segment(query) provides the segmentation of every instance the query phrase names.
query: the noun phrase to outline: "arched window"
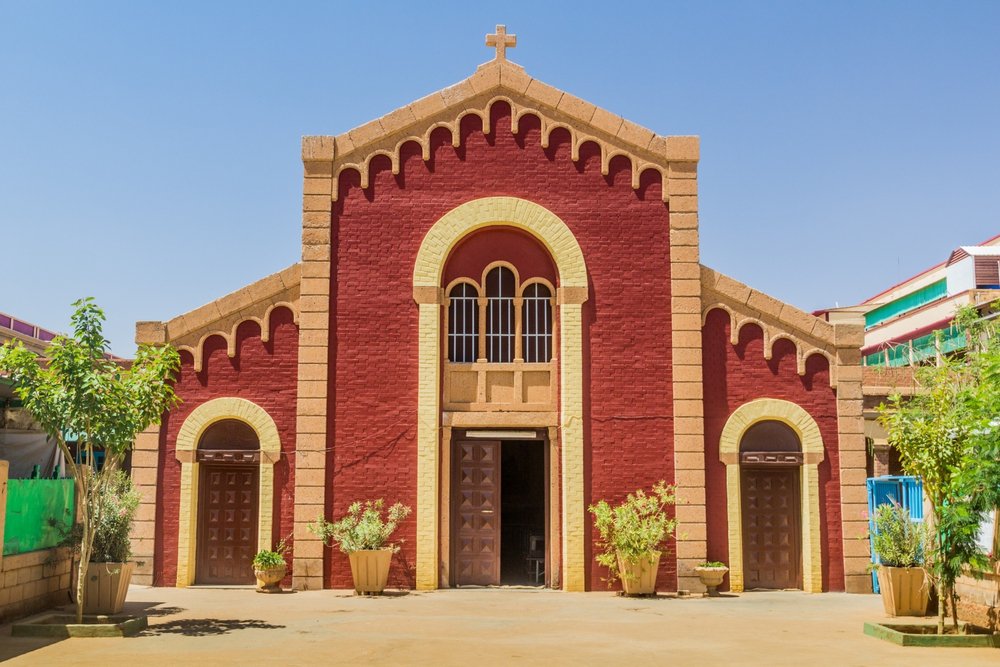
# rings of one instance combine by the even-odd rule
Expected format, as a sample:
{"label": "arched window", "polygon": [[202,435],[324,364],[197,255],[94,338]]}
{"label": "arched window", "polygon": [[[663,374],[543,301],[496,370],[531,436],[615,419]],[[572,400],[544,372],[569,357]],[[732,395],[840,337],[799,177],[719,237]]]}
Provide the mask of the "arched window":
{"label": "arched window", "polygon": [[245,450],[254,451],[260,448],[258,433],[248,424],[238,419],[226,419],[217,422],[208,427],[200,438],[198,445],[198,450]]}
{"label": "arched window", "polygon": [[798,436],[794,430],[785,423],[774,420],[767,420],[756,423],[747,429],[741,439],[740,448],[740,453],[755,452],[800,452],[802,448]]}
{"label": "arched window", "polygon": [[512,361],[514,356],[515,324],[514,311],[514,299],[516,291],[516,277],[509,267],[498,266],[489,271],[486,277],[486,295],[488,299],[486,331],[487,361],[504,363]]}
{"label": "arched window", "polygon": [[552,323],[551,292],[546,285],[538,283],[532,283],[525,288],[523,293],[522,318],[522,348],[524,361],[530,363],[546,363],[551,361],[552,349]]}
{"label": "arched window", "polygon": [[449,294],[449,336],[448,355],[449,361],[457,363],[471,363],[476,361],[478,344],[478,331],[479,311],[477,290],[471,285],[467,283],[459,283],[452,288]]}

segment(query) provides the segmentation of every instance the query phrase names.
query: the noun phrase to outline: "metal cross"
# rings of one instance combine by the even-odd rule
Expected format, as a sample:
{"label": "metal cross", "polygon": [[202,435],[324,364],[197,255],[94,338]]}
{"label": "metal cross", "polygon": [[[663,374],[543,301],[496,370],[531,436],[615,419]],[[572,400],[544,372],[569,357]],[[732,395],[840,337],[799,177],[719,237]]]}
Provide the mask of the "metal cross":
{"label": "metal cross", "polygon": [[512,34],[508,35],[506,31],[506,26],[497,24],[495,34],[486,35],[486,45],[496,49],[496,60],[502,61],[506,61],[506,47],[512,48],[516,47],[516,35]]}

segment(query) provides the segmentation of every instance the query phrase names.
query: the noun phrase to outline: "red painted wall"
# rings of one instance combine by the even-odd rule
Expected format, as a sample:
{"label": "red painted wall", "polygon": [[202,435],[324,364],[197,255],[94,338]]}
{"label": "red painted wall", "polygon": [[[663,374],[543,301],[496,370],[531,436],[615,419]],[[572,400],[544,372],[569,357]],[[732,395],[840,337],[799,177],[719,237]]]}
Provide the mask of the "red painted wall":
{"label": "red painted wall", "polygon": [[823,590],[844,591],[844,582],[839,481],[838,430],[835,392],[829,385],[829,366],[825,356],[813,355],[807,359],[805,376],[797,374],[795,346],[785,339],[775,342],[771,360],[765,360],[763,352],[763,332],[753,324],[742,327],[738,344],[734,347],[730,341],[730,317],[724,310],[716,309],[709,312],[703,331],[704,404],[706,440],[706,483],[708,527],[708,559],[728,562],[726,467],[719,459],[719,440],[726,421],[733,411],[748,401],[760,398],[776,398],[791,401],[806,410],[818,423],[826,450],[825,460],[819,466],[823,579]]}
{"label": "red painted wall", "polygon": [[[568,132],[556,130],[547,149],[540,148],[539,119],[530,116],[521,120],[519,136],[510,134],[510,108],[501,103],[492,107],[492,133],[484,137],[478,117],[463,120],[461,148],[453,148],[448,130],[438,129],[432,136],[432,159],[425,163],[415,142],[402,147],[400,174],[392,175],[388,157],[374,160],[368,189],[361,189],[358,173],[342,173],[333,213],[329,433],[327,515],[340,516],[352,500],[376,497],[416,505],[417,305],[412,300],[412,270],[420,242],[436,220],[459,204],[486,196],[516,196],[541,204],[563,220],[575,234],[587,262],[591,291],[584,313],[586,503],[601,498],[620,499],[628,492],[661,479],[673,482],[670,316],[669,223],[667,208],[661,199],[659,174],[645,173],[639,191],[631,190],[629,161],[621,157],[612,160],[609,176],[601,175],[599,147],[589,143],[581,147],[579,163],[571,161]],[[399,530],[404,543],[390,585],[412,584],[415,524],[412,518]],[[350,586],[350,568],[344,555],[328,549],[325,582],[330,587]],[[676,587],[675,560],[664,558],[658,583],[663,590]],[[602,572],[591,566],[590,587],[603,589]]]}
{"label": "red painted wall", "polygon": [[507,261],[516,268],[522,282],[534,278],[544,278],[554,285],[557,285],[557,273],[553,261],[544,247],[535,239],[526,233],[516,229],[507,227],[490,227],[476,232],[468,236],[453,249],[448,258],[443,275],[442,286],[446,286],[455,278],[471,278],[482,286],[482,274],[486,266],[495,261]]}
{"label": "red painted wall", "polygon": [[184,421],[196,407],[211,399],[221,397],[241,397],[256,403],[270,415],[276,424],[281,442],[282,456],[274,468],[275,496],[273,533],[276,541],[292,533],[294,504],[294,458],[296,433],[296,410],[298,327],[294,324],[292,312],[285,308],[276,308],[270,317],[270,342],[262,343],[258,324],[252,321],[242,323],[237,330],[237,355],[232,359],[228,358],[225,339],[213,336],[205,342],[203,368],[200,373],[194,373],[192,356],[186,352],[181,353],[182,364],[175,387],[176,392],[183,402],[164,417],[160,433],[156,536],[154,556],[154,585],[174,586],[176,580],[180,466],[175,454],[177,434]]}

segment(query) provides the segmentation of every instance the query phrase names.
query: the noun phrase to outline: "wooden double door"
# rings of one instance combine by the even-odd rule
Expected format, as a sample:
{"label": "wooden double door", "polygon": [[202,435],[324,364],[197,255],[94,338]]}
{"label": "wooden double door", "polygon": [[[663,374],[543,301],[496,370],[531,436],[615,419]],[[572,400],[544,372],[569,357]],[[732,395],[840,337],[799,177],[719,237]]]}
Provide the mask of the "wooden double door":
{"label": "wooden double door", "polygon": [[200,474],[196,583],[208,585],[238,585],[253,584],[255,580],[251,562],[257,550],[259,502],[259,466],[202,463]]}
{"label": "wooden double door", "polygon": [[[451,526],[451,585],[499,585],[501,581],[501,553],[503,540],[502,459],[502,442],[498,440],[467,440],[457,439],[452,443]],[[547,487],[537,508],[540,524],[536,530],[544,536],[548,534],[548,492]],[[540,456],[542,470],[536,472],[548,480],[547,453]],[[540,448],[544,447],[545,441],[530,443]],[[543,571],[541,579],[548,580]],[[548,538],[542,537],[543,544]]]}
{"label": "wooden double door", "polygon": [[802,549],[800,479],[800,468],[796,466],[742,466],[741,475],[744,588],[781,589],[802,588]]}

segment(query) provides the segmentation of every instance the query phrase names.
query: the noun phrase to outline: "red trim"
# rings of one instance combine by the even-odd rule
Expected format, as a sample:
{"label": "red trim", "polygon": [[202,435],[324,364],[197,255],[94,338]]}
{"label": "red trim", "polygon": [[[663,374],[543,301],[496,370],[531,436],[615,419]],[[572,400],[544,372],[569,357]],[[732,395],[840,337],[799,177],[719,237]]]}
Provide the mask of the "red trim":
{"label": "red trim", "polygon": [[[945,260],[888,288],[873,296],[861,302],[861,304],[867,304],[876,299],[922,276],[947,264],[949,260]],[[1000,239],[1000,233],[978,244],[980,246],[988,245]]]}
{"label": "red trim", "polygon": [[887,346],[894,345],[909,341],[950,325],[954,318],[947,318],[906,333],[895,338],[870,346],[861,349],[863,356],[877,351],[884,350]]}

